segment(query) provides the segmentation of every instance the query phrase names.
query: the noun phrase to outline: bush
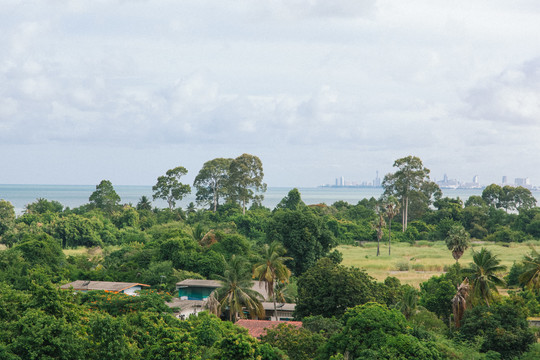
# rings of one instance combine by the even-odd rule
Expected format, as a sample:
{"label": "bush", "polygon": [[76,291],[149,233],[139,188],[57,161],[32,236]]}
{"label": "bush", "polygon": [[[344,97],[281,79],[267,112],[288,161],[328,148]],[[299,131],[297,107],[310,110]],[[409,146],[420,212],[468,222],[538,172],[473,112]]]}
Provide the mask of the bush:
{"label": "bush", "polygon": [[396,270],[401,271],[408,271],[409,269],[409,262],[403,261],[396,263]]}

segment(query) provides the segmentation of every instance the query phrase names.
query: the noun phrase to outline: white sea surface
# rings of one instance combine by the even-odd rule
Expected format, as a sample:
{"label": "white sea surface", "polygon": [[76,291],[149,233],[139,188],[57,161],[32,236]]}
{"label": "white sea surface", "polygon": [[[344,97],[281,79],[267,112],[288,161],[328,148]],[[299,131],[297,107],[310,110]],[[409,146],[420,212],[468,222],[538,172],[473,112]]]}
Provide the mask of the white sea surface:
{"label": "white sea surface", "polygon": [[[72,208],[80,206],[89,202],[89,197],[95,189],[95,185],[26,185],[0,185],[0,198],[11,202],[14,206],[17,214],[21,214],[27,204],[34,202],[39,198],[58,201],[65,206]],[[339,200],[354,204],[365,198],[378,198],[383,192],[383,188],[347,188],[317,187],[315,188],[298,188],[305,203],[310,204],[324,203],[330,205]],[[152,201],[152,186],[114,185],[115,190],[121,198],[121,204],[136,204],[144,194]],[[269,187],[264,195],[263,205],[272,209],[284,198],[293,187]],[[443,189],[443,195],[454,198],[458,197],[465,201],[470,195],[481,195],[482,189]],[[191,202],[197,203],[193,192],[176,205],[184,208]],[[161,200],[153,201],[153,206],[163,208],[167,206],[165,201]],[[532,191],[535,198],[540,199],[540,191]]]}

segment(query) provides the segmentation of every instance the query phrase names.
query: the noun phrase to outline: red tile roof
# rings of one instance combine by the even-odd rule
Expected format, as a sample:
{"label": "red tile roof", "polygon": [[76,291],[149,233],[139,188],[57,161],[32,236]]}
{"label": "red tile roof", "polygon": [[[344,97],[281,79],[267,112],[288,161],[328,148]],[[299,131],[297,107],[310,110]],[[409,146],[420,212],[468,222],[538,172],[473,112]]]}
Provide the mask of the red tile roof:
{"label": "red tile roof", "polygon": [[240,319],[234,324],[246,328],[251,336],[258,338],[261,336],[266,334],[266,328],[272,328],[278,325],[283,323],[292,325],[298,328],[302,327],[302,321],[278,321],[260,320],[256,320]]}

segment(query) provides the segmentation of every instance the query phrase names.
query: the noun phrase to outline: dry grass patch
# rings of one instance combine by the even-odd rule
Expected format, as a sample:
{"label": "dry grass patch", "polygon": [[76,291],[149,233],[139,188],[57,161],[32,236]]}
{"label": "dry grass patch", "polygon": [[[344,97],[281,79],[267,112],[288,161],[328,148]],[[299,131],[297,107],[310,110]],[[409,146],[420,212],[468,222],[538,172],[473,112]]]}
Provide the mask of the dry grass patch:
{"label": "dry grass patch", "polygon": [[[404,283],[419,287],[419,284],[433,276],[443,274],[445,267],[453,265],[455,261],[443,241],[432,242],[420,241],[413,245],[406,243],[392,243],[392,254],[388,255],[388,245],[381,243],[380,249],[381,253],[380,257],[376,257],[376,243],[370,243],[363,246],[353,246],[347,245],[339,246],[338,250],[343,253],[343,266],[353,266],[364,269],[373,277],[379,281],[383,281],[387,276],[394,276]],[[530,245],[540,248],[540,240],[524,243],[498,244],[481,242],[472,244],[472,249],[479,251],[481,247],[485,247],[493,252],[509,270],[514,261],[520,261],[530,250]],[[470,247],[460,260],[461,265],[465,267],[472,261],[472,252]],[[397,264],[408,264],[408,271],[398,271]]]}

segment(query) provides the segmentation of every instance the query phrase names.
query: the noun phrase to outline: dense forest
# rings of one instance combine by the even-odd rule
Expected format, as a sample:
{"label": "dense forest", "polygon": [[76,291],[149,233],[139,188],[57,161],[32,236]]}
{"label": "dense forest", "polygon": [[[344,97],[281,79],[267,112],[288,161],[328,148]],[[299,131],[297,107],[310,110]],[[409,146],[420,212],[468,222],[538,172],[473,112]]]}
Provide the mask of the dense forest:
{"label": "dense forest", "polygon": [[[527,317],[540,316],[540,255],[532,246],[529,254],[506,270],[495,255],[485,249],[473,253],[473,263],[461,264],[459,260],[472,241],[506,243],[540,241],[540,209],[528,188],[490,185],[481,194],[465,200],[444,197],[419,158],[410,156],[395,161],[395,172],[384,176],[384,195],[379,199],[361,199],[356,205],[340,201],[330,204],[304,204],[299,191],[293,188],[273,210],[260,205],[266,188],[261,160],[254,155],[244,154],[234,159],[217,158],[204,164],[193,184],[198,201],[181,210],[175,204],[193,189],[180,181],[188,170],[180,166],[157,178],[153,198],[167,201],[165,209],[153,208],[151,200],[143,196],[137,204],[123,204],[110,181],[102,180],[85,205],[71,209],[54,200],[40,198],[26,206],[24,213],[17,217],[11,203],[0,199],[0,359],[397,359],[540,359],[536,333],[528,326]],[[391,276],[382,282],[375,281],[362,267],[343,267],[338,245],[363,246],[367,242],[391,244],[396,242],[413,244],[418,241],[445,241],[456,264],[414,288]],[[259,299],[247,289],[252,279],[266,281],[269,296],[277,301],[296,303],[295,319],[303,321],[301,329],[282,323],[258,340],[233,323],[240,317],[259,314]],[[217,279],[224,285],[214,293],[215,306],[208,311],[180,321],[166,303],[172,299],[176,283],[186,279]],[[99,292],[75,293],[59,289],[60,285],[76,280],[93,280],[144,283],[152,287],[136,296]],[[511,288],[507,295],[499,295],[500,288]],[[229,317],[221,316],[226,309]]]}

